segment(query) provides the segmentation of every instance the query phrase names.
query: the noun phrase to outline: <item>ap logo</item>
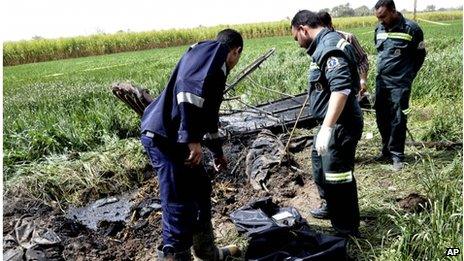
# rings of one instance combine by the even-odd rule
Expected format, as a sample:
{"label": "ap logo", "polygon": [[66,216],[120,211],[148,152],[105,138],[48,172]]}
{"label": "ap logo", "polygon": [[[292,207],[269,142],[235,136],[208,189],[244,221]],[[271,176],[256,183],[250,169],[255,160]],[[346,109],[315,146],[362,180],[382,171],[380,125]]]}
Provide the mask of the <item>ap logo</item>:
{"label": "ap logo", "polygon": [[445,253],[446,256],[456,256],[460,254],[460,249],[458,248],[447,248],[447,249]]}

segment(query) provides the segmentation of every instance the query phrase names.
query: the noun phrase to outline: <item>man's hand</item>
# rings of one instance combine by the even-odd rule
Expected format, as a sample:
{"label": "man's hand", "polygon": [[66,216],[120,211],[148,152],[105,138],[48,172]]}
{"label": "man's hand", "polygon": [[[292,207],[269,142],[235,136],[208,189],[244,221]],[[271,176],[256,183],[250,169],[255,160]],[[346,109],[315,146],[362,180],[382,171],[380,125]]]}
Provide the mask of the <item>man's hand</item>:
{"label": "man's hand", "polygon": [[357,97],[362,97],[363,95],[367,90],[367,81],[363,79],[360,82],[360,87],[359,96]]}
{"label": "man's hand", "polygon": [[216,172],[220,172],[222,170],[226,170],[227,168],[227,160],[224,155],[213,159],[213,165]]}
{"label": "man's hand", "polygon": [[193,167],[199,165],[201,161],[202,157],[202,149],[200,143],[188,143],[188,147],[190,152],[188,159],[185,162],[186,165],[190,167]]}
{"label": "man's hand", "polygon": [[322,125],[316,137],[315,147],[317,152],[319,156],[321,156],[325,155],[328,149],[329,142],[331,138],[332,134],[332,130],[333,128]]}

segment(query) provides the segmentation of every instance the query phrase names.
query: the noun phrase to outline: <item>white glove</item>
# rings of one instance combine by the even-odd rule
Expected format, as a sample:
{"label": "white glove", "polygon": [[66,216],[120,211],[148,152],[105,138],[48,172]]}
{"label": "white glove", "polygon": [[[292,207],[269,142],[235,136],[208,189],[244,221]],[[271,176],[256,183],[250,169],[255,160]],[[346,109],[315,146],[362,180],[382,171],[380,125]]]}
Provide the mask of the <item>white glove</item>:
{"label": "white glove", "polygon": [[319,156],[321,156],[325,155],[328,149],[329,142],[331,138],[333,128],[324,126],[321,126],[321,127],[317,135],[315,144],[316,152],[317,150]]}

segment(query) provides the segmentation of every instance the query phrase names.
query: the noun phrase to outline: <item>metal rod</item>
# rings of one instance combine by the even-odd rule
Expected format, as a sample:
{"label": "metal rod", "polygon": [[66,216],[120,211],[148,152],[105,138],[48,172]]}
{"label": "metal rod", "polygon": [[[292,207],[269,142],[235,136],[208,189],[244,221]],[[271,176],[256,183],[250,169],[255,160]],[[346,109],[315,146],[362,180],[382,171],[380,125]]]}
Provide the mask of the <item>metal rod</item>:
{"label": "metal rod", "polygon": [[[246,103],[239,99],[237,100],[240,104],[241,103],[246,106],[255,110],[271,116],[275,118],[275,115],[271,112],[261,109],[252,105],[250,105]],[[277,117],[276,119],[278,119]]]}
{"label": "metal rod", "polygon": [[309,94],[305,99],[305,100],[302,107],[301,108],[298,116],[293,127],[287,142],[285,147],[284,149],[285,153],[287,153],[288,147],[290,143],[291,139],[296,128],[298,122],[307,103],[309,98]]}
{"label": "metal rod", "polygon": [[240,81],[241,81],[248,75],[256,69],[275,52],[275,48],[271,48],[270,50],[258,58],[242,70],[234,79],[232,83],[230,84],[226,84],[226,89],[225,87],[224,94],[225,94],[236,87]]}

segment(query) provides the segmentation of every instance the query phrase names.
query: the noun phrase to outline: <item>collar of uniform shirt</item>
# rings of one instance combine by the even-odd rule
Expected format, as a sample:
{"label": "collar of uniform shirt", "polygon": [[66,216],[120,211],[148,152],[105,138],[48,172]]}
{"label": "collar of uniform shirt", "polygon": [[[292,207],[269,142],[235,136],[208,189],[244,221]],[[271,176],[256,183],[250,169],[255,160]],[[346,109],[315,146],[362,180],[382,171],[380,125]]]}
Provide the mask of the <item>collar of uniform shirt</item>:
{"label": "collar of uniform shirt", "polygon": [[324,28],[316,35],[316,38],[314,40],[307,49],[306,51],[311,57],[314,52],[318,44],[318,43],[323,36],[332,31],[328,30],[330,29]]}

